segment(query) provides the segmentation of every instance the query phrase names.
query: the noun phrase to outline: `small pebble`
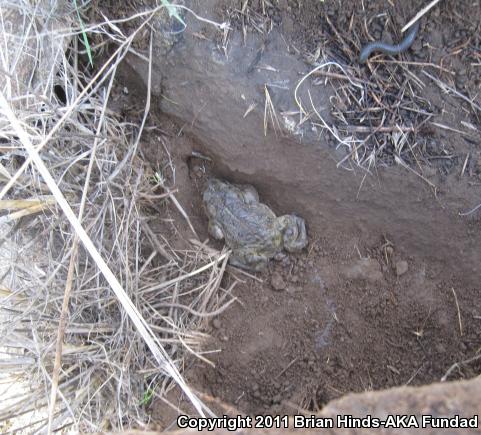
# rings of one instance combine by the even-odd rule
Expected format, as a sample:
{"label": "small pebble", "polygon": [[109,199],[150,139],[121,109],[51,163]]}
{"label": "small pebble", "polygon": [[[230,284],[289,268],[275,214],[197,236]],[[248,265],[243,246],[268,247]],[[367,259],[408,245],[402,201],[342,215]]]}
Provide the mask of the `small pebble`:
{"label": "small pebble", "polygon": [[283,290],[286,288],[286,284],[283,278],[279,272],[275,272],[272,274],[271,281],[271,285],[274,290],[279,291]]}
{"label": "small pebble", "polygon": [[290,278],[290,282],[295,283],[299,282],[299,277],[296,275],[292,275]]}
{"label": "small pebble", "polygon": [[221,323],[219,319],[217,318],[212,321],[212,327],[216,329],[220,329],[221,325]]}
{"label": "small pebble", "polygon": [[272,398],[272,402],[273,404],[277,404],[281,402],[282,398],[281,395],[278,394],[276,395]]}
{"label": "small pebble", "polygon": [[404,274],[408,271],[408,265],[407,261],[403,260],[401,260],[396,263],[396,275],[399,276],[403,275]]}

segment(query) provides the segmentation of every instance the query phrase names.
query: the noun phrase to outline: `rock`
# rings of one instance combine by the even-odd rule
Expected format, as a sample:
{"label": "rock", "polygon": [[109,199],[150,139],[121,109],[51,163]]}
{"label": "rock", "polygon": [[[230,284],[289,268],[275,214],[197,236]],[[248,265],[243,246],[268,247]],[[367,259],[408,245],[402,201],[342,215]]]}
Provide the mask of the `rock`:
{"label": "rock", "polygon": [[383,276],[379,262],[377,260],[369,258],[357,259],[353,264],[345,266],[341,270],[341,274],[346,278],[352,280],[364,280],[374,282],[382,280]]}
{"label": "rock", "polygon": [[219,319],[217,318],[215,318],[212,322],[212,327],[216,329],[220,329],[221,327],[221,323]]}
{"label": "rock", "polygon": [[[349,394],[339,399],[329,402],[322,410],[318,416],[334,418],[338,415],[344,415],[348,414],[354,417],[364,417],[368,415],[378,418],[384,418],[389,414],[415,414],[452,416],[457,414],[467,418],[479,414],[479,402],[481,398],[481,379],[474,379],[469,381],[438,383],[420,387],[410,387],[406,386],[394,388],[383,391],[371,391],[358,394]],[[384,429],[381,433],[401,433],[405,434],[413,433],[413,429],[406,429],[401,431]],[[439,433],[439,429],[429,427],[422,433],[431,434]],[[461,433],[470,433],[468,430]],[[351,433],[363,433],[355,431]]]}
{"label": "rock", "polygon": [[396,271],[396,274],[398,277],[401,276],[407,272],[409,267],[407,261],[403,260],[401,260],[397,262],[395,267]]}
{"label": "rock", "polygon": [[283,278],[280,273],[276,272],[275,271],[272,275],[271,280],[271,285],[273,289],[277,291],[281,291],[285,289],[286,288],[286,284]]}

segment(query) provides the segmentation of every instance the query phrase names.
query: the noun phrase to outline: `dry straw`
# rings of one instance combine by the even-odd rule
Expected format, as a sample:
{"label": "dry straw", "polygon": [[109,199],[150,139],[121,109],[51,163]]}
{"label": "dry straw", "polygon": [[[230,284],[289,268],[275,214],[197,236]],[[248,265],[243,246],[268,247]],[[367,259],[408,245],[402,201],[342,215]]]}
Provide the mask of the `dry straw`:
{"label": "dry straw", "polygon": [[[131,18],[137,27],[129,36],[123,35],[116,22],[110,21],[80,27],[70,3],[40,2],[34,6],[13,4],[0,8],[2,31],[0,110],[0,136],[4,146],[1,164],[2,185],[0,208],[2,286],[0,292],[2,405],[0,409],[0,428],[6,430],[54,430],[69,428],[84,430],[123,429],[149,423],[145,407],[153,396],[162,398],[177,385],[201,415],[212,413],[185,383],[181,373],[186,355],[192,354],[210,363],[201,349],[206,336],[202,331],[208,317],[220,313],[234,301],[221,283],[229,253],[207,249],[202,243],[195,243],[179,251],[172,248],[167,239],[153,231],[150,223],[163,217],[151,213],[150,198],[162,197],[166,214],[172,207],[183,211],[168,173],[162,174],[163,185],[152,181],[151,170],[140,158],[138,147],[144,126],[148,123],[150,86],[148,86],[143,119],[125,120],[109,110],[109,98],[118,66],[138,34],[166,5]],[[79,60],[78,36],[84,31],[106,42],[115,41],[115,52],[93,75]],[[54,91],[60,87],[64,91],[66,102]],[[164,168],[173,168],[171,161]]]}

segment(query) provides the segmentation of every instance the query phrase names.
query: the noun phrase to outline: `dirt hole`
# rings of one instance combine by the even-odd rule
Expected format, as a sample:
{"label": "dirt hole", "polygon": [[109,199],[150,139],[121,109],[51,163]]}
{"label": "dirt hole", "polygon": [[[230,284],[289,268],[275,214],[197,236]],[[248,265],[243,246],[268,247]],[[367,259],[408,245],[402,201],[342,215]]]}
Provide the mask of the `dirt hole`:
{"label": "dirt hole", "polygon": [[[409,191],[396,191],[394,180],[381,201],[369,196],[363,203],[355,198],[358,185],[349,187],[345,173],[336,172],[333,179],[322,178],[313,162],[317,162],[319,150],[305,151],[308,146],[297,140],[287,141],[272,134],[254,144],[246,143],[251,123],[237,135],[219,134],[220,145],[209,139],[219,127],[216,115],[236,109],[222,104],[214,113],[203,105],[182,118],[178,112],[153,108],[153,115],[168,139],[168,149],[175,166],[178,195],[202,241],[207,239],[207,223],[200,198],[208,176],[218,176],[234,182],[254,183],[262,200],[278,214],[296,212],[307,219],[310,243],[303,253],[269,263],[269,271],[251,276],[229,267],[223,288],[236,281],[233,293],[239,301],[224,313],[210,320],[204,356],[210,363],[193,358],[184,375],[197,390],[248,414],[292,413],[302,409],[317,411],[330,400],[352,393],[404,385],[423,385],[441,380],[453,363],[467,360],[480,350],[481,299],[473,275],[478,271],[470,265],[477,248],[466,239],[480,228],[476,218],[460,222],[458,214],[432,209],[437,199],[415,175]],[[331,2],[302,10],[299,2],[279,2],[279,7],[251,10],[250,25],[257,30],[270,21],[282,28],[291,44],[313,54],[319,46],[345,63],[367,37],[383,37],[383,29],[395,36],[398,29],[422,3],[418,1],[402,2],[393,9],[390,1],[373,1],[358,20],[355,3],[343,9],[348,2]],[[438,181],[447,189],[466,189],[473,202],[479,193],[459,183],[460,167],[467,156],[479,155],[479,138],[425,127],[411,136],[423,144],[421,155],[405,149],[408,163],[412,168],[429,167],[421,178]],[[406,62],[438,64],[447,49],[454,57],[450,67],[454,72],[451,82],[464,92],[475,92],[480,80],[450,49],[464,41],[480,46],[472,24],[444,8],[423,25],[423,42],[404,58]],[[439,89],[431,84],[413,100],[420,102],[415,110],[410,106],[400,115],[414,125],[427,123],[433,116],[444,116],[448,104],[452,123],[460,120],[467,108],[454,98],[440,99]],[[398,151],[385,134],[377,136],[368,151],[378,152],[380,167],[393,165]],[[450,372],[449,379],[471,378],[481,372],[481,359]],[[158,144],[145,136],[141,151],[147,161],[162,165]],[[467,173],[472,183],[478,183],[478,162],[467,159]],[[354,39],[340,41],[336,29],[349,28]],[[222,5],[213,15],[224,17],[231,2],[216,2]],[[246,69],[246,76],[256,84],[256,79],[249,75],[255,68],[268,68],[261,62]],[[469,122],[479,129],[479,114],[469,111]],[[403,63],[396,71],[396,80],[409,76]],[[341,113],[360,116],[343,103],[338,106]],[[153,416],[163,417],[164,407],[154,405]],[[372,35],[364,35],[364,19],[372,25]],[[372,77],[376,68],[387,74],[389,66],[372,65]],[[353,131],[364,132],[373,125],[358,125]],[[331,137],[319,146],[333,150]],[[346,190],[354,201],[343,206]],[[183,238],[191,237],[188,229],[178,229]],[[443,19],[454,22],[453,27],[442,27]],[[398,219],[406,208],[399,204],[408,204],[412,210]],[[269,53],[268,48],[257,47],[259,54]],[[432,230],[433,222],[442,223],[438,231]],[[468,2],[460,2],[458,9],[468,8]],[[394,102],[397,96],[389,93],[387,101]],[[233,23],[243,26],[234,13]],[[200,92],[201,84],[188,92]],[[399,183],[409,176],[402,172]],[[235,69],[232,81],[241,74]],[[232,118],[233,125],[243,117]],[[440,252],[430,252],[435,245]]]}
{"label": "dirt hole", "polygon": [[[478,289],[460,275],[454,275],[414,250],[406,249],[402,242],[380,231],[371,231],[365,234],[338,231],[326,225],[322,233],[309,225],[309,245],[302,254],[288,256],[280,261],[271,261],[267,272],[257,274],[252,278],[233,268],[229,268],[223,283],[224,289],[237,282],[232,294],[239,300],[223,314],[210,319],[207,331],[212,337],[205,344],[205,356],[214,366],[194,358],[184,374],[196,389],[209,397],[214,397],[248,414],[270,413],[279,414],[296,412],[301,409],[317,412],[329,401],[349,393],[383,389],[403,385],[423,385],[438,381],[444,376],[453,363],[466,360],[478,351],[480,343],[478,322],[481,309],[477,295]],[[212,176],[222,176],[223,160],[197,154],[196,150],[202,148],[193,137],[182,135],[171,140],[169,148],[176,166],[177,183],[183,187],[178,193],[201,239],[207,239],[207,223],[201,199],[206,180]],[[473,378],[481,369],[480,361],[451,372],[450,379]],[[260,198],[279,214],[292,210],[275,209],[276,197],[283,193],[272,186],[269,195]],[[149,162],[158,157],[158,149],[145,144],[143,151]],[[311,196],[300,193],[295,206],[312,201]],[[164,415],[166,409],[161,404],[152,411],[154,416]],[[172,121],[171,139],[181,126]],[[222,243],[211,242],[212,247],[222,248]],[[186,227],[183,237],[187,238],[191,235]]]}

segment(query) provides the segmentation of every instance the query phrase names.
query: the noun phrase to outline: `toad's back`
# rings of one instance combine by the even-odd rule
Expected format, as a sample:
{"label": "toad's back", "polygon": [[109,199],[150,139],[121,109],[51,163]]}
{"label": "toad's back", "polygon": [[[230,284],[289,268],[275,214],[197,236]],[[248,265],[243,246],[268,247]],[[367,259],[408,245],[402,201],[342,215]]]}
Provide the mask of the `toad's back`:
{"label": "toad's back", "polygon": [[219,183],[211,182],[208,186],[204,194],[204,200],[209,218],[222,228],[226,242],[233,248],[241,246],[255,246],[260,245],[267,246],[280,244],[281,235],[276,229],[276,216],[267,206],[256,201],[251,201],[247,200],[242,190],[232,185],[225,183]]}

